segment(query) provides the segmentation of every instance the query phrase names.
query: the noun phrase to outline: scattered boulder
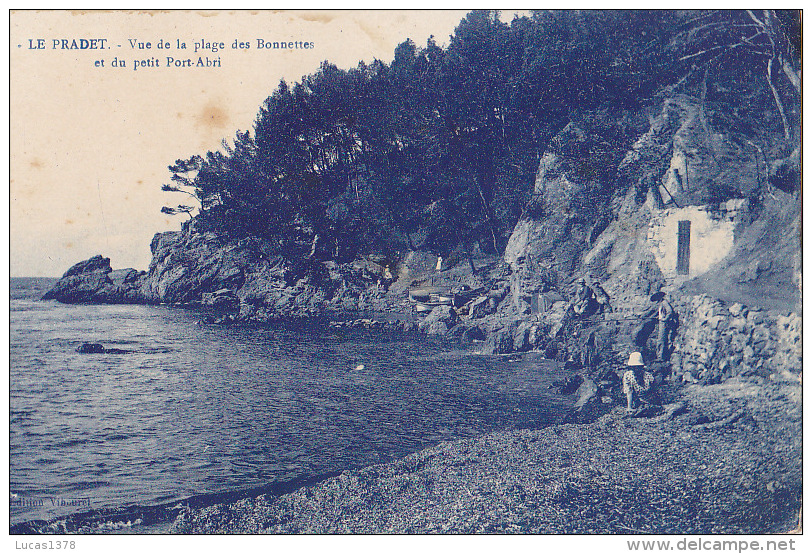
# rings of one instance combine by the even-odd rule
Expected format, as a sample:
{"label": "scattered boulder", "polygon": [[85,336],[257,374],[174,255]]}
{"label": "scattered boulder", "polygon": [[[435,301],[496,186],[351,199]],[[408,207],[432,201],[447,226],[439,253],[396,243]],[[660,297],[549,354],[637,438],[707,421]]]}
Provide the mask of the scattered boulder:
{"label": "scattered boulder", "polygon": [[461,337],[463,341],[467,342],[480,341],[485,340],[485,334],[479,326],[473,325],[475,326],[466,327]]}
{"label": "scattered boulder", "polygon": [[513,349],[518,352],[524,352],[532,349],[533,345],[530,339],[532,327],[534,326],[529,322],[521,323],[514,334],[513,343]]}
{"label": "scattered boulder", "polygon": [[609,412],[612,408],[611,402],[603,402],[600,388],[597,385],[591,378],[582,378],[580,384],[577,388],[578,399],[573,408],[564,416],[563,423],[588,423],[596,421],[602,416]]}
{"label": "scattered boulder", "polygon": [[571,389],[578,382],[576,389],[578,391],[579,397],[574,406],[578,409],[582,408],[590,402],[594,401],[599,393],[599,388],[593,380],[588,378],[585,379],[579,375],[578,375],[572,377],[580,377],[580,380],[573,380],[573,382],[568,384]]}
{"label": "scattered boulder", "polygon": [[422,329],[425,333],[429,335],[433,335],[444,336],[448,334],[450,328],[445,322],[441,321],[433,321],[427,325],[422,327]]}
{"label": "scattered boulder", "polygon": [[685,402],[677,402],[673,403],[662,405],[663,410],[662,419],[667,420],[671,420],[687,412],[687,408]]}
{"label": "scattered boulder", "polygon": [[76,351],[83,354],[98,353],[105,353],[105,349],[103,345],[98,343],[83,343],[81,346],[77,347]]}
{"label": "scattered boulder", "polygon": [[573,374],[563,380],[557,381],[552,384],[550,388],[557,388],[560,394],[568,395],[572,394],[578,390],[584,382],[583,376],[579,374]]}
{"label": "scattered boulder", "polygon": [[469,313],[471,318],[476,319],[482,318],[495,312],[496,304],[492,300],[492,299],[486,296],[480,296],[470,304]]}
{"label": "scattered boulder", "polygon": [[559,345],[555,342],[550,342],[544,350],[544,355],[546,359],[553,360],[559,358],[560,349]]}
{"label": "scattered boulder", "polygon": [[468,328],[465,324],[460,323],[450,328],[447,334],[447,337],[454,340],[461,341]]}
{"label": "scattered boulder", "polygon": [[509,353],[513,352],[513,337],[509,329],[502,329],[493,333],[489,334],[483,347],[482,353],[492,355]]}
{"label": "scattered boulder", "polygon": [[628,414],[628,417],[635,418],[651,418],[660,416],[664,414],[664,410],[662,406],[654,405],[644,405],[637,408]]}
{"label": "scattered boulder", "polygon": [[449,329],[455,325],[459,318],[453,308],[447,305],[436,306],[423,321],[419,325],[420,329],[428,334],[443,335],[447,334]]}

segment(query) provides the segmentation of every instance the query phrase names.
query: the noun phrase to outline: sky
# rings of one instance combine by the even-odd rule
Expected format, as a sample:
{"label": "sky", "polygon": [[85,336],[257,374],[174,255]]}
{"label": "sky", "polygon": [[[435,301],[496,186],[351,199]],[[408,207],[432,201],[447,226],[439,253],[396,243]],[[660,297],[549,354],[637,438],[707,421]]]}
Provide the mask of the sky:
{"label": "sky", "polygon": [[[395,46],[409,37],[420,47],[431,34],[443,46],[466,11],[175,11],[153,12],[113,11],[13,11],[10,16],[10,276],[61,276],[71,265],[99,253],[110,258],[113,268],[147,269],[151,258],[149,246],[154,233],[179,229],[186,215],[170,216],[160,213],[161,207],[185,202],[182,195],[159,190],[171,178],[167,166],[182,158],[220,148],[222,139],[232,140],[237,131],[251,129],[260,106],[284,77],[290,84],[317,70],[324,59],[346,69],[377,58],[391,63]],[[257,49],[259,40],[301,43],[290,50]],[[185,67],[187,58],[196,66],[199,57],[204,67]],[[251,47],[232,49],[235,40]],[[170,56],[179,66],[166,66]],[[305,43],[314,43],[310,50],[300,47]],[[179,50],[178,39],[188,46]],[[213,67],[205,67],[207,56]]]}

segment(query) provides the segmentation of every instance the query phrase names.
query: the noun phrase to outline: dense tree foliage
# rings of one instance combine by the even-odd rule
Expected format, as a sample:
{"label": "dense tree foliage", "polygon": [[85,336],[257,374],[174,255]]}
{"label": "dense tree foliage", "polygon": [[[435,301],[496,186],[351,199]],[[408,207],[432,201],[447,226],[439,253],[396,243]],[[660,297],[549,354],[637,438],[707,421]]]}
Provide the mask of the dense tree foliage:
{"label": "dense tree foliage", "polygon": [[[756,133],[767,156],[798,139],[800,103],[797,12],[539,11],[505,24],[494,11],[474,11],[461,21],[446,49],[429,39],[424,48],[408,40],[397,46],[391,65],[378,61],[345,71],[325,61],[318,72],[291,86],[283,81],[261,107],[252,133],[241,132],[221,150],[172,164],[172,181],[163,190],[185,193],[197,201],[202,227],[231,236],[260,236],[276,241],[290,253],[344,260],[362,252],[383,252],[415,247],[416,242],[441,254],[453,249],[500,251],[528,200],[541,151],[561,149],[553,140],[571,121],[585,122],[599,137],[581,151],[563,151],[582,178],[593,181],[602,194],[611,195],[617,178],[613,171],[634,136],[626,116],[666,94],[684,92],[733,106],[731,125],[741,128],[767,119],[767,125]],[[776,145],[770,137],[770,119],[784,131],[785,144]],[[193,208],[183,203],[165,213],[191,213]]]}

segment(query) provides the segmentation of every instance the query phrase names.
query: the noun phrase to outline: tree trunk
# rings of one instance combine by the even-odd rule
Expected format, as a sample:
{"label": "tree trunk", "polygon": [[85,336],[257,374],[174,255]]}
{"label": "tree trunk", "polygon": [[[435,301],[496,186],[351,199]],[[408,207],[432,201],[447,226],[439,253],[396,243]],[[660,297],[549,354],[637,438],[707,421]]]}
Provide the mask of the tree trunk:
{"label": "tree trunk", "polygon": [[[752,141],[747,139],[747,142],[753,146],[761,156],[763,160],[764,164],[764,186],[768,188],[768,190],[770,186],[769,181],[769,166],[767,158],[763,151],[761,147]],[[758,158],[756,161],[758,168]]]}
{"label": "tree trunk", "polygon": [[484,214],[488,224],[491,235],[495,254],[499,252],[499,245],[493,220],[490,213],[490,204],[493,199],[494,185],[495,179],[493,165],[493,148],[487,148],[484,154],[481,149],[477,158],[478,164],[477,178],[478,191],[483,207]]}
{"label": "tree trunk", "polygon": [[499,254],[499,249],[498,242],[495,231],[493,223],[489,213],[489,207],[482,190],[482,186],[478,186],[478,190],[483,206],[483,211],[485,216],[488,223],[489,229],[491,233],[494,250],[495,253]]}
{"label": "tree trunk", "polygon": [[320,237],[319,234],[315,234],[312,241],[309,255],[307,257],[308,259],[312,259],[315,255],[318,243]]}
{"label": "tree trunk", "polygon": [[784,136],[787,141],[791,141],[791,135],[788,122],[780,96],[772,81],[772,69],[773,57],[767,61],[767,80],[771,90],[778,110],[782,120],[784,131]]}
{"label": "tree trunk", "polygon": [[412,251],[416,251],[417,249],[413,242],[411,235],[411,233],[407,231],[406,233],[408,244],[410,248]]}
{"label": "tree trunk", "polygon": [[[800,78],[788,59],[786,55],[791,55],[792,47],[788,42],[786,36],[782,33],[776,20],[774,10],[763,10],[764,18],[764,23],[760,24],[767,34],[773,47],[773,58],[777,57],[780,66],[800,97],[801,91],[801,83]],[[753,17],[752,12],[750,12],[752,18],[758,22],[757,18]]]}

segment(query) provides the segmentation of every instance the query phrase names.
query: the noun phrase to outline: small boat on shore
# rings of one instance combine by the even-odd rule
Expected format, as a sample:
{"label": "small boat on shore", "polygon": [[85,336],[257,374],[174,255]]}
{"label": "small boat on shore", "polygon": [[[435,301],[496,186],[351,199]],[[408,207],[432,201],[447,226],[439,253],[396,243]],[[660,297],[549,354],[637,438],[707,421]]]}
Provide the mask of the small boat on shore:
{"label": "small boat on shore", "polygon": [[454,301],[454,294],[430,294],[429,299],[429,303],[437,305],[452,305]]}
{"label": "small boat on shore", "polygon": [[410,301],[427,303],[431,302],[431,295],[448,294],[448,289],[440,287],[420,287],[418,288],[413,288],[409,289],[409,297]]}
{"label": "small boat on shore", "polygon": [[415,306],[417,313],[430,312],[435,306],[447,305],[455,307],[460,307],[474,298],[481,293],[480,289],[471,289],[465,285],[461,287],[452,289],[448,287],[426,287],[414,288],[409,290],[409,299]]}

